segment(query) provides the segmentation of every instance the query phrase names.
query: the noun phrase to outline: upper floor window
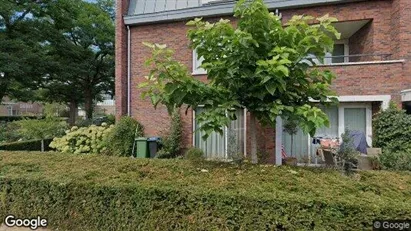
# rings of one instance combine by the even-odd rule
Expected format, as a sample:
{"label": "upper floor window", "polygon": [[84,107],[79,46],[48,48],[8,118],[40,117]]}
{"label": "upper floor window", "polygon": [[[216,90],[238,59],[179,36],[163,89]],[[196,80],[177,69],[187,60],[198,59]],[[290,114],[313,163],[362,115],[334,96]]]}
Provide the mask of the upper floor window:
{"label": "upper floor window", "polygon": [[201,65],[204,59],[203,57],[198,57],[198,55],[196,51],[197,50],[193,50],[193,74],[206,74],[206,70],[202,68],[201,69]]}
{"label": "upper floor window", "polygon": [[324,64],[328,64],[341,63],[349,62],[349,49],[348,40],[337,40],[339,41],[335,41],[334,48],[332,53],[327,53],[325,58],[324,60]]}
{"label": "upper floor window", "polygon": [[[346,40],[337,40],[339,41],[335,41],[334,48],[332,52],[330,53],[326,53],[325,57],[322,63],[317,59],[315,55],[311,54],[307,56],[307,59],[301,61],[311,65],[320,65],[324,64],[327,65],[332,64],[349,62],[349,48],[348,41]],[[309,57],[311,61],[308,61]]]}

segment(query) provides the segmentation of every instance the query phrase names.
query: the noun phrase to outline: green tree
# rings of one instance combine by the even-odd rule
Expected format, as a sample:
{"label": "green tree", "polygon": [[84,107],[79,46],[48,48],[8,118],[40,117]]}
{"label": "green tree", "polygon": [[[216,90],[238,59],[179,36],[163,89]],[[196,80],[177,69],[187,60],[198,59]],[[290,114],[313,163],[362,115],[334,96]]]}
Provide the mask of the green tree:
{"label": "green tree", "polygon": [[60,0],[48,5],[47,13],[49,18],[47,27],[48,41],[48,55],[55,61],[50,64],[50,74],[45,77],[45,83],[42,87],[45,89],[42,94],[45,100],[68,103],[70,108],[70,123],[74,123],[76,110],[80,103],[84,103],[87,118],[92,119],[94,103],[102,93],[114,94],[114,22],[110,14],[108,4],[114,4],[113,1],[99,1],[92,3],[79,0]]}
{"label": "green tree", "polygon": [[[296,121],[305,132],[314,135],[316,128],[329,124],[326,114],[311,101],[315,100],[317,103],[328,104],[328,98],[334,94],[330,89],[331,82],[335,77],[330,71],[314,67],[316,60],[323,60],[326,53],[332,51],[334,43],[332,38],[341,36],[331,24],[337,20],[327,16],[315,19],[309,16],[294,16],[284,28],[280,19],[269,11],[262,0],[247,1],[240,0],[233,11],[238,20],[237,28],[228,20],[221,19],[218,23],[211,23],[196,19],[186,24],[192,28],[188,33],[192,49],[196,49],[199,56],[204,58],[202,66],[207,72],[208,83],[203,83],[190,75],[187,67],[173,59],[173,52],[164,45],[147,44],[153,51],[152,57],[147,60],[147,65],[153,66],[145,82],[139,86],[145,88],[142,97],[149,96],[155,108],[159,103],[166,105],[170,113],[174,106],[180,107],[186,105],[195,109],[199,105],[204,105],[206,111],[195,116],[205,133],[204,139],[213,131],[223,132],[222,128],[229,125],[230,121],[236,119],[235,108],[247,108],[250,114],[251,155],[253,163],[257,163],[256,128],[257,121],[265,125],[274,127],[278,115],[284,119]],[[310,24],[316,20],[319,24]],[[334,103],[337,99],[332,97]]]}
{"label": "green tree", "polygon": [[67,129],[67,125],[66,122],[62,121],[57,118],[53,117],[49,117],[41,120],[23,120],[15,122],[19,127],[18,131],[24,138],[29,139],[37,139],[41,140],[41,151],[44,152],[44,140],[53,138],[59,136],[64,135],[65,129]]}
{"label": "green tree", "polygon": [[42,35],[42,21],[38,19],[44,14],[44,7],[42,7],[50,1],[44,0],[33,1],[31,0],[10,0],[6,1],[1,1],[0,6],[0,101],[5,95],[23,100],[30,100],[32,95],[33,89],[36,89],[41,78],[45,73],[48,60],[45,54],[44,43],[45,39]]}

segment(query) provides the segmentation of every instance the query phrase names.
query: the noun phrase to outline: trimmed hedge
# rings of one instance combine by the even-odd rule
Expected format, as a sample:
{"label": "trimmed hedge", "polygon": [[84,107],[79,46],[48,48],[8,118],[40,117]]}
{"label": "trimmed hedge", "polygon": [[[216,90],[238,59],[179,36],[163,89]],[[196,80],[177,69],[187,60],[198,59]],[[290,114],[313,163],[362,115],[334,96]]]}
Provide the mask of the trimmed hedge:
{"label": "trimmed hedge", "polygon": [[25,119],[41,119],[45,117],[41,116],[0,116],[0,121],[10,122],[17,121]]}
{"label": "trimmed hedge", "polygon": [[0,152],[0,218],[10,213],[20,217],[35,217],[39,215],[48,219],[50,228],[62,230],[308,230],[371,230],[373,219],[409,219],[411,215],[411,174],[406,172],[390,172],[384,171],[362,172],[352,177],[347,177],[334,170],[250,165],[246,164],[240,169],[228,163],[192,162],[186,160],[136,159],[106,156],[32,153]]}
{"label": "trimmed hedge", "polygon": [[[21,141],[13,142],[2,144],[0,146],[0,150],[15,151],[40,151],[41,149],[41,140],[31,140],[27,141]],[[52,139],[45,139],[44,142],[44,147],[45,151],[46,151],[55,150],[51,148],[50,149],[49,145],[52,141]]]}

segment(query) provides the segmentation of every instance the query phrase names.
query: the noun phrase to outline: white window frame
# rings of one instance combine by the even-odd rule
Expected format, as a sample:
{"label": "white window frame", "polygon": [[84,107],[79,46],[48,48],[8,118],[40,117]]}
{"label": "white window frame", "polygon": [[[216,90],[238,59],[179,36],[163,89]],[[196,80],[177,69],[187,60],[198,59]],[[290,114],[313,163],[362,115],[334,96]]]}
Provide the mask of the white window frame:
{"label": "white window frame", "polygon": [[[372,146],[372,102],[381,102],[381,109],[385,110],[388,108],[391,97],[390,95],[348,95],[344,96],[337,96],[340,103],[351,103],[347,108],[353,107],[356,105],[369,105],[365,106],[366,110],[366,137],[368,145]],[[276,130],[276,164],[281,166],[281,161],[282,157],[281,154],[282,150],[283,122],[282,118],[277,117]],[[341,135],[345,129],[344,125],[342,125],[339,123],[338,133]],[[344,110],[340,111],[339,107],[339,121],[342,113],[342,117],[344,120]],[[311,154],[311,149],[308,150],[309,157]],[[306,141],[311,143],[311,138]],[[338,105],[343,107],[346,105]],[[315,102],[314,100],[311,101]]]}
{"label": "white window frame", "polygon": [[[243,153],[244,151],[244,157],[248,156],[247,155],[247,109],[244,108],[243,110],[244,116],[244,145],[243,143],[244,148]],[[192,126],[192,146],[195,147],[196,147],[195,141],[196,129],[196,112],[194,108],[192,111],[193,115]],[[228,152],[227,154],[228,148],[228,135],[225,135],[225,139],[224,156],[225,159],[228,160]],[[224,133],[227,134],[228,132],[228,128],[226,125],[224,128]],[[198,107],[203,107],[203,105],[199,105]]]}
{"label": "white window frame", "polygon": [[[344,63],[348,63],[349,61],[349,43],[348,39],[341,39],[343,40],[338,40],[334,41],[334,44],[344,44]],[[332,53],[327,53],[324,59],[324,62],[322,62],[326,65],[333,64],[332,59]]]}
{"label": "white window frame", "polygon": [[[199,59],[198,56],[197,51],[194,49],[192,53],[192,74],[195,75],[203,75],[207,74],[206,70],[200,67],[199,67],[202,63],[201,56]],[[198,67],[200,68],[197,68]]]}

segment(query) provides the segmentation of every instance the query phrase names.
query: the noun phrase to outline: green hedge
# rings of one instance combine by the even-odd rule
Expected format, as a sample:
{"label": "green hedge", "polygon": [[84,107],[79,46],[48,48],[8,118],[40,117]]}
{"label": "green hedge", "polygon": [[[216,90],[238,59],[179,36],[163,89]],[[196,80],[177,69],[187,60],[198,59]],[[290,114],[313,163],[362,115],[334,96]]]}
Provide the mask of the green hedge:
{"label": "green hedge", "polygon": [[0,121],[10,122],[17,121],[25,119],[40,119],[45,117],[39,116],[0,116]]}
{"label": "green hedge", "polygon": [[62,230],[276,230],[371,230],[373,219],[411,219],[411,174],[404,172],[362,172],[351,178],[332,170],[265,166],[253,166],[246,164],[240,169],[227,163],[193,162],[184,160],[134,159],[118,157],[83,155],[26,153],[0,152],[0,218],[10,213],[20,217],[35,217],[39,215],[48,219],[50,228]]}
{"label": "green hedge", "polygon": [[[27,141],[21,141],[8,143],[2,144],[0,146],[0,150],[15,151],[40,151],[41,149],[41,140],[31,140]],[[45,151],[47,151],[54,150],[49,147],[50,142],[51,144],[52,139],[47,139],[45,140],[44,141],[44,145]]]}

